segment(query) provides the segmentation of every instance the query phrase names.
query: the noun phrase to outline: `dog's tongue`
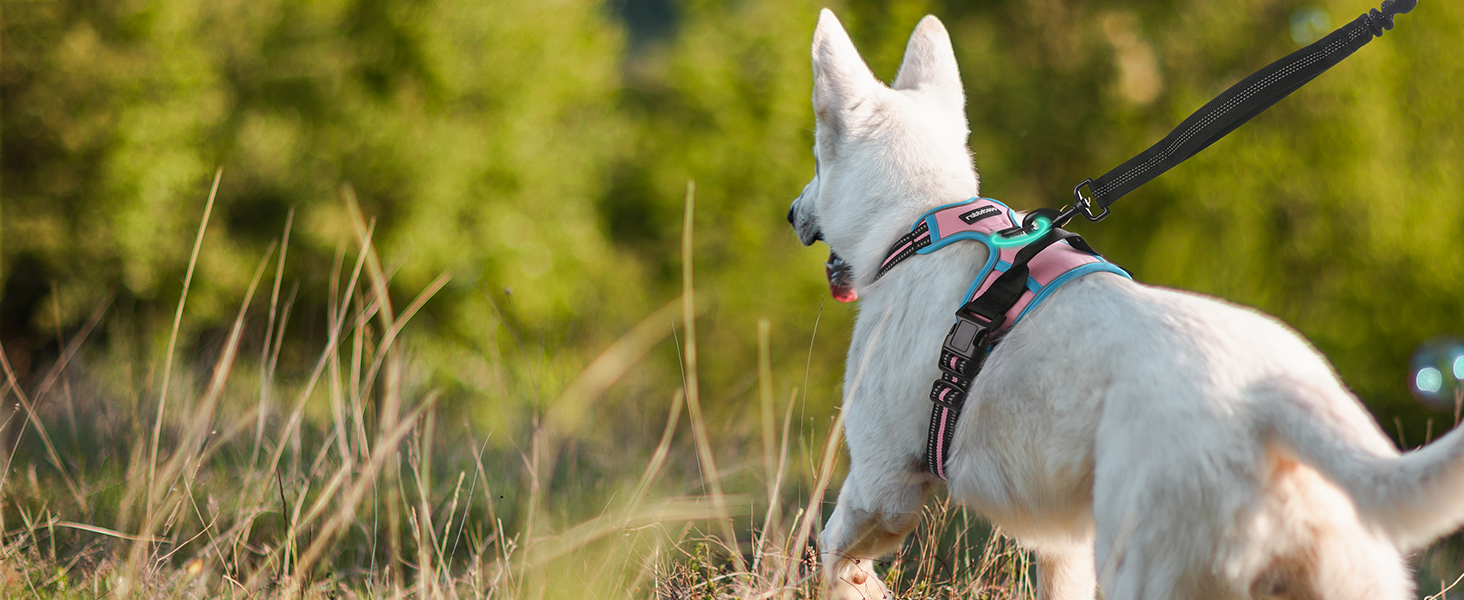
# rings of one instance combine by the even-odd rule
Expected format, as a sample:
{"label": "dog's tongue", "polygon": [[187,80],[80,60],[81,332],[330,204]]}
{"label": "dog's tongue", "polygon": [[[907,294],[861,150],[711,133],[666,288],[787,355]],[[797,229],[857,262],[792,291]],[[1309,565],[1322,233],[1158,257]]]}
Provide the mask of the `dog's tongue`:
{"label": "dog's tongue", "polygon": [[832,296],[838,301],[842,303],[849,303],[858,299],[858,293],[850,287],[836,284],[831,281],[830,286]]}
{"label": "dog's tongue", "polygon": [[852,287],[850,280],[851,278],[849,268],[842,258],[831,252],[826,265],[826,276],[829,282],[830,290],[833,298],[842,303],[849,303],[858,299],[858,294]]}

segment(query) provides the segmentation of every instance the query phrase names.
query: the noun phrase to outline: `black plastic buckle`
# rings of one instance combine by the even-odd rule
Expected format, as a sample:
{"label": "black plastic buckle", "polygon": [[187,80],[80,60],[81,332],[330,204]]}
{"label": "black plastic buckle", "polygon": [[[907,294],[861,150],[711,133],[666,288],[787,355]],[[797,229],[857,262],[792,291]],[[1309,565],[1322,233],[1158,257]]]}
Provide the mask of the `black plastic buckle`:
{"label": "black plastic buckle", "polygon": [[[1102,212],[1096,215],[1093,212],[1092,185],[1092,179],[1088,178],[1078,184],[1073,190],[1074,206],[1068,210],[1080,212],[1091,222],[1099,222],[1108,216],[1110,211],[1108,207],[1102,207]],[[1082,188],[1086,186],[1089,188],[1089,195],[1085,197],[1082,193]]]}
{"label": "black plastic buckle", "polygon": [[[997,321],[982,325],[971,318],[976,315],[970,315],[963,312],[956,312],[957,321],[948,333],[944,342],[943,349],[948,352],[968,361],[976,358],[993,331],[1004,321],[1004,315],[1000,316]],[[955,374],[965,374],[963,370]]]}
{"label": "black plastic buckle", "polygon": [[991,336],[1005,321],[1005,315],[998,315],[994,320],[988,320],[978,314],[971,313],[964,307],[955,313],[956,319],[944,341],[939,366],[942,371],[968,381],[973,377],[983,361]]}

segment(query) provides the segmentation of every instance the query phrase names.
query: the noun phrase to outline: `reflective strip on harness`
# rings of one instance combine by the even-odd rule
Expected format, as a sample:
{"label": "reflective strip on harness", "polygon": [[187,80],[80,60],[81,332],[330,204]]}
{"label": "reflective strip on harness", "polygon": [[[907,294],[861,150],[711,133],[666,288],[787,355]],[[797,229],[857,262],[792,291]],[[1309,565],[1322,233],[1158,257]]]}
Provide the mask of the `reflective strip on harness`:
{"label": "reflective strip on harness", "polygon": [[[1125,271],[1103,259],[1076,236],[1054,228],[1053,233],[1022,245],[998,245],[994,240],[1002,231],[1020,227],[1015,212],[1000,202],[986,198],[976,198],[932,209],[914,222],[909,233],[893,243],[877,274],[876,281],[898,264],[918,254],[929,254],[960,240],[975,240],[987,245],[988,259],[963,298],[957,321],[947,336],[939,365],[943,375],[935,381],[930,394],[933,409],[925,460],[927,470],[943,480],[956,420],[984,359],[999,338],[1059,286],[1084,274],[1103,271],[1130,277]],[[1002,293],[991,290],[1001,276],[1015,267],[1027,271],[1024,288],[1015,299],[1017,282],[1010,277],[1002,282]],[[971,309],[994,304],[998,305],[993,314],[972,314]],[[1022,252],[1032,244],[1046,245],[1031,252]],[[986,295],[992,291],[996,301]]]}

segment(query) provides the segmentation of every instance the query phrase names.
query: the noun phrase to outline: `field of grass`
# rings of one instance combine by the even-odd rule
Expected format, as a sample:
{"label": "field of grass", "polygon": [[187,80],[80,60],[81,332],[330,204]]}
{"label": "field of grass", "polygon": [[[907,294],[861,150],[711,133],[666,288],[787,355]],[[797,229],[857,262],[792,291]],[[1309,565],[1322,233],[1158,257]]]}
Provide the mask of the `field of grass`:
{"label": "field of grass", "polygon": [[[24,382],[0,352],[8,410],[0,491],[0,596],[47,598],[323,598],[394,597],[447,598],[815,598],[822,584],[812,547],[840,473],[839,420],[812,432],[772,390],[767,321],[758,327],[760,421],[751,444],[728,443],[703,413],[698,367],[689,190],[682,295],[604,350],[527,427],[507,433],[459,428],[437,402],[439,391],[423,377],[411,343],[411,320],[448,280],[445,273],[404,306],[394,306],[386,292],[389,274],[371,245],[373,226],[345,195],[356,222],[355,251],[343,254],[330,275],[326,341],[314,356],[282,353],[294,295],[281,279],[289,238],[260,262],[232,325],[211,351],[184,357],[176,344],[206,227],[200,229],[161,365],[125,351],[126,326],[108,300],[84,327],[58,339],[59,357]],[[1032,598],[1033,565],[1026,554],[980,518],[939,498],[929,503],[919,531],[886,566],[887,580],[902,598]],[[663,339],[659,329],[676,321],[681,375],[658,435],[621,439],[631,460],[607,456],[582,469],[574,436],[587,409]],[[1460,556],[1454,544],[1418,556],[1422,579],[1457,573]],[[108,353],[91,352],[96,337],[105,335]],[[264,338],[246,340],[249,322]]]}
{"label": "field of grass", "polygon": [[[213,200],[203,217],[161,365],[127,342],[128,327],[109,298],[77,332],[58,332],[58,358],[23,379],[0,352],[8,410],[0,492],[0,593],[7,597],[372,597],[535,598],[626,597],[691,598],[814,597],[821,584],[811,544],[821,524],[840,456],[837,420],[822,431],[793,431],[794,404],[772,398],[766,320],[759,327],[760,437],[749,459],[706,423],[697,376],[696,303],[689,259],[683,294],[604,351],[501,452],[486,434],[449,426],[411,345],[411,320],[448,280],[442,275],[405,306],[394,306],[385,291],[389,277],[371,243],[373,229],[347,192],[346,201],[356,220],[356,250],[341,257],[331,275],[325,343],[313,357],[284,351],[294,294],[281,278],[290,237],[261,261],[230,329],[207,351],[185,357],[177,346]],[[890,583],[916,597],[1029,597],[1031,568],[1023,552],[964,510],[934,503],[918,536],[890,565]],[[663,337],[658,331],[674,320],[683,376],[657,437],[623,440],[645,459],[612,472],[579,473],[574,467],[576,420]],[[695,465],[669,474],[671,464]]]}

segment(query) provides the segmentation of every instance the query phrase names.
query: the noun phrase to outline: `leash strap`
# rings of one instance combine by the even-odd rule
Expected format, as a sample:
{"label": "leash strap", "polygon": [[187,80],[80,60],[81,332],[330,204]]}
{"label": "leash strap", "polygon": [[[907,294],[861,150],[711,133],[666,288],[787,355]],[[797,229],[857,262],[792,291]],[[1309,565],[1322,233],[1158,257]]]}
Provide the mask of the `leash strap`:
{"label": "leash strap", "polygon": [[[1234,85],[1187,118],[1165,138],[1140,154],[1101,176],[1083,181],[1074,188],[1074,205],[1054,223],[1062,226],[1080,207],[1085,217],[1096,222],[1107,216],[1109,206],[1123,196],[1203,150],[1359,49],[1392,28],[1394,15],[1410,12],[1418,0],[1385,0],[1379,9],[1373,9],[1321,39],[1270,64]],[[1085,197],[1081,191],[1085,186],[1089,188],[1090,196]],[[1101,210],[1095,214],[1094,204]]]}

